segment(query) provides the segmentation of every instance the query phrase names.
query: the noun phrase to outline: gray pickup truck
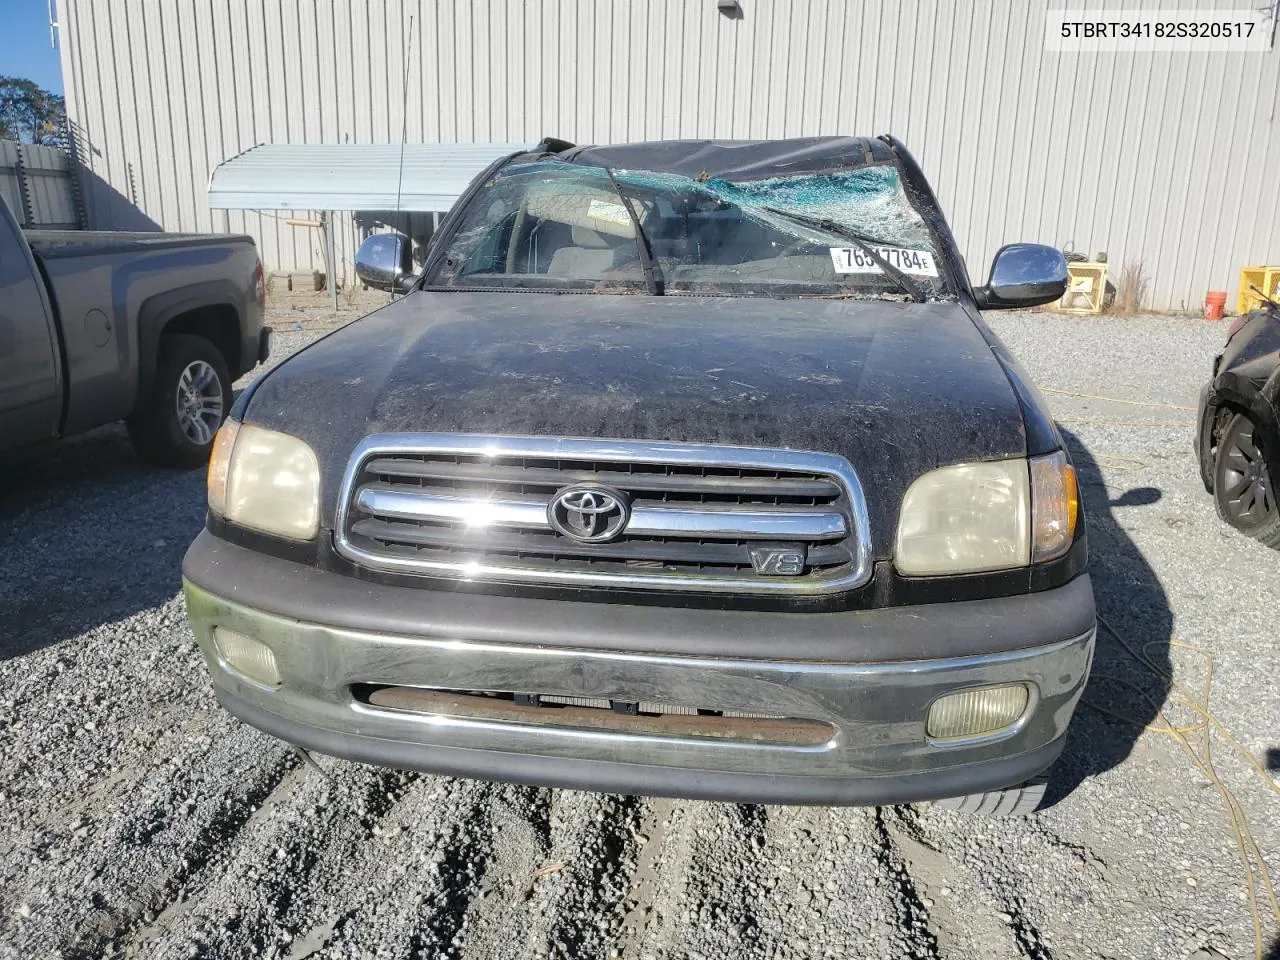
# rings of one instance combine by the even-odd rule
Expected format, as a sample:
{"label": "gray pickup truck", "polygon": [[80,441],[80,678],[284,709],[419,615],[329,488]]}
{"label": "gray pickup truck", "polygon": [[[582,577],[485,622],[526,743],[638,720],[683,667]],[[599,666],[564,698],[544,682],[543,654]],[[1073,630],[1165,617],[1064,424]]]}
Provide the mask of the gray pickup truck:
{"label": "gray pickup truck", "polygon": [[262,269],[252,238],[239,236],[20,230],[10,210],[0,199],[0,457],[44,440],[73,435],[123,418],[138,454],[151,463],[180,467],[198,466],[208,460],[213,437],[230,407],[232,381],[268,356],[270,331],[262,325],[265,294]]}

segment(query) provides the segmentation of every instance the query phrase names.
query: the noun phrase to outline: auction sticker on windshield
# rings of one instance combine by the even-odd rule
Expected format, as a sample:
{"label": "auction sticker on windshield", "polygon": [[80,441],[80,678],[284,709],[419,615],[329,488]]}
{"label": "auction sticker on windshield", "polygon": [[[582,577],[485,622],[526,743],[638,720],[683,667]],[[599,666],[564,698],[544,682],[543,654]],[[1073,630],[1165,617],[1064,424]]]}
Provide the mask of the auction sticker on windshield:
{"label": "auction sticker on windshield", "polygon": [[[873,245],[872,249],[889,264],[905,274],[935,278],[939,276],[934,259],[929,251]],[[871,274],[883,272],[881,266],[862,249],[855,247],[829,248],[835,272],[842,274]]]}

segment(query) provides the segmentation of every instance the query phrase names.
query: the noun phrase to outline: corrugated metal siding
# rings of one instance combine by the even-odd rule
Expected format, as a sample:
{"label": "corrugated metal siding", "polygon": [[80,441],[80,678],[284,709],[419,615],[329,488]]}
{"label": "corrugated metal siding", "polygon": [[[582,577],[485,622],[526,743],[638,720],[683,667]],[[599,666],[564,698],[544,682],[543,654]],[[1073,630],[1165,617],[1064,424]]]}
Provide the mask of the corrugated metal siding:
{"label": "corrugated metal siding", "polygon": [[[1242,54],[1088,54],[1043,52],[1044,4],[998,0],[741,0],[742,19],[728,19],[707,0],[60,0],[61,44],[68,106],[88,173],[90,215],[98,225],[243,230],[256,236],[269,267],[305,270],[323,263],[317,235],[284,225],[285,212],[210,212],[204,193],[213,166],[259,143],[399,142],[407,94],[407,136],[416,142],[535,141],[548,133],[583,143],[671,137],[763,137],[894,132],[908,143],[931,178],[977,280],[1005,241],[1031,240],[1108,253],[1116,273],[1126,259],[1141,259],[1152,278],[1150,301],[1156,308],[1196,308],[1208,288],[1234,288],[1241,265],[1280,261],[1280,136],[1276,135],[1280,50]],[[1110,8],[1235,8],[1239,0],[1117,0]],[[358,238],[351,218],[340,219],[339,256],[350,258]],[[1101,10],[1098,0],[1069,4]]]}

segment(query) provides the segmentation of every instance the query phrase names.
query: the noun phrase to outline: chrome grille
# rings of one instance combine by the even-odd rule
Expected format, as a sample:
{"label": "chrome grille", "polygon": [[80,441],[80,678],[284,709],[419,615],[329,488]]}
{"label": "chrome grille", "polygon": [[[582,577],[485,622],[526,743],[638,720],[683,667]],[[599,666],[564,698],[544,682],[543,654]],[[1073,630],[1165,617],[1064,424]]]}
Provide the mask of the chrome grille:
{"label": "chrome grille", "polygon": [[[352,457],[342,487],[335,533],[338,552],[355,562],[377,569],[469,579],[754,593],[827,593],[863,584],[870,576],[870,545],[862,490],[849,463],[838,456],[770,449],[673,443],[434,434],[396,434],[366,438]],[[621,534],[605,542],[581,542],[555,530],[548,518],[548,503],[565,487],[587,483],[618,492],[629,505],[629,518]],[[752,552],[777,548],[804,557],[800,575],[759,573],[752,559]]]}

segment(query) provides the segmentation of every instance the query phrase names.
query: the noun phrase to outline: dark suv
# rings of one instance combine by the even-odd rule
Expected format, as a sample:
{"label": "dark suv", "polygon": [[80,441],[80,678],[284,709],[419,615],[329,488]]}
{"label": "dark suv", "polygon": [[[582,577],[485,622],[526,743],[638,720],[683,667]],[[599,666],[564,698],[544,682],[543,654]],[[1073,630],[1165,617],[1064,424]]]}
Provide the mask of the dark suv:
{"label": "dark suv", "polygon": [[1015,813],[1035,807],[1089,673],[1096,624],[1075,475],[1056,427],[1024,372],[982,321],[980,309],[1041,304],[1062,295],[1067,271],[1057,250],[1027,243],[1001,249],[986,286],[971,288],[944,217],[910,153],[889,137],[577,147],[554,140],[495,164],[478,177],[432,239],[423,271],[412,277],[406,241],[392,234],[370,238],[357,260],[365,280],[407,295],[300,352],[246,390],[219,436],[210,474],[208,524],[183,563],[190,617],[224,705],[249,723],[296,744],[357,760],[459,775],[614,791],[765,802],[867,804],[961,797],[962,808]]}

